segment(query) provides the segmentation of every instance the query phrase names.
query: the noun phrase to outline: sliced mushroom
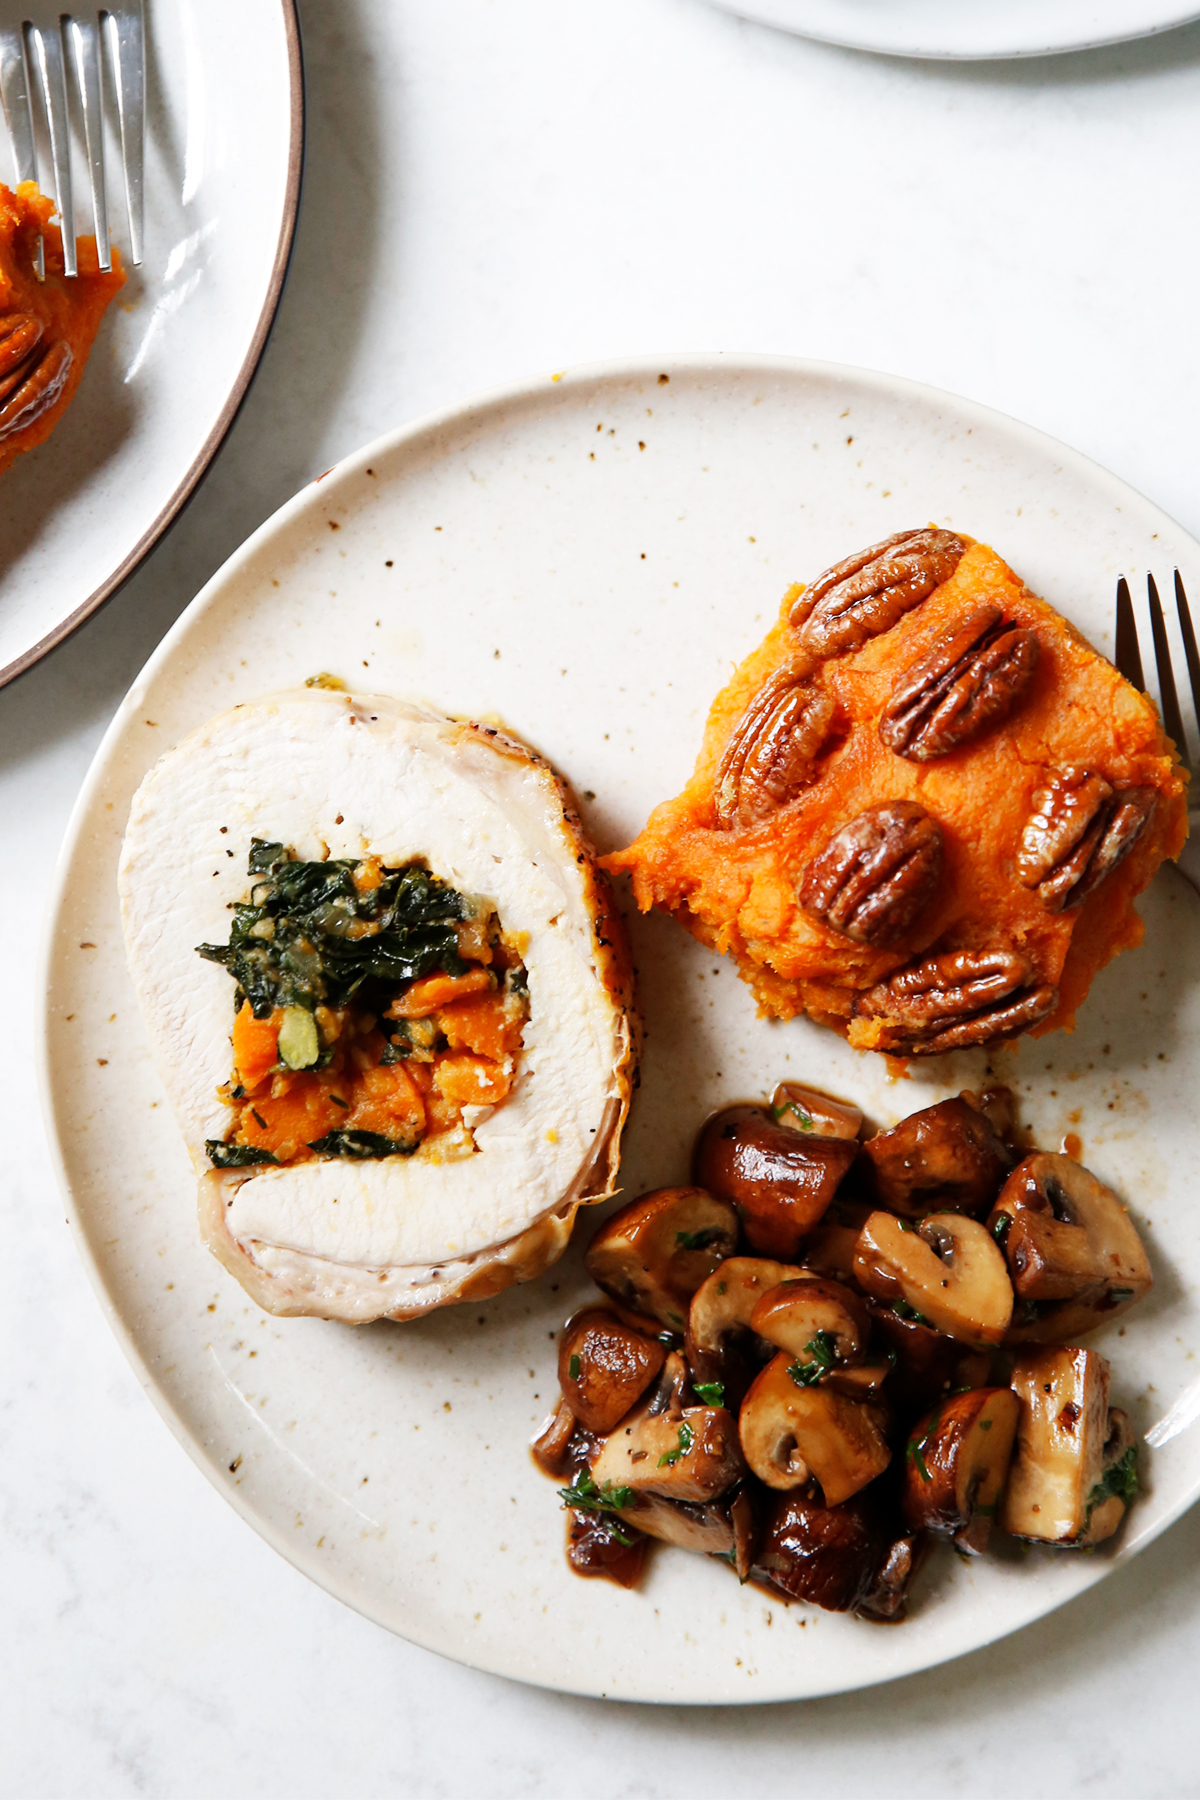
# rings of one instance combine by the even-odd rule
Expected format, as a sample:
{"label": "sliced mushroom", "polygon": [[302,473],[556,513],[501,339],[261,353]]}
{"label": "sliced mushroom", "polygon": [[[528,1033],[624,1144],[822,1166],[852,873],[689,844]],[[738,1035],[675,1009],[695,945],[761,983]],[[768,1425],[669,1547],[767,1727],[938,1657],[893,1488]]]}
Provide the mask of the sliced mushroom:
{"label": "sliced mushroom", "polygon": [[755,1306],[765,1293],[787,1279],[806,1279],[806,1271],[794,1265],[756,1257],[730,1257],[700,1286],[691,1302],[684,1350],[696,1382],[722,1384],[724,1404],[735,1410],[761,1366],[773,1352],[772,1346],[752,1333],[749,1322]]}
{"label": "sliced mushroom", "polygon": [[800,1083],[783,1082],[776,1087],[770,1105],[771,1116],[775,1123],[808,1137],[857,1141],[863,1125],[863,1115],[860,1108]]}
{"label": "sliced mushroom", "polygon": [[859,1616],[880,1623],[901,1623],[906,1616],[910,1585],[924,1561],[929,1540],[919,1534],[895,1536],[888,1545],[880,1566],[872,1583],[860,1599],[855,1609]]}
{"label": "sliced mushroom", "polygon": [[859,1233],[874,1208],[871,1204],[838,1194],[820,1223],[805,1241],[802,1251],[802,1266],[814,1273],[852,1285],[854,1281],[853,1268]]}
{"label": "sliced mushroom", "polygon": [[814,1276],[808,1280],[788,1279],[768,1291],[756,1304],[750,1320],[751,1329],[760,1337],[790,1354],[800,1365],[849,1367],[864,1361],[870,1333],[870,1322],[864,1300],[838,1282]]}
{"label": "sliced mushroom", "polygon": [[712,1193],[733,1204],[740,1214],[750,1248],[766,1256],[793,1257],[807,1233],[820,1221],[857,1153],[857,1142],[841,1138],[814,1138],[776,1123],[762,1106],[740,1105],[720,1111],[707,1122],[697,1142],[694,1178]]}
{"label": "sliced mushroom", "polygon": [[570,1320],[560,1339],[558,1373],[564,1401],[587,1430],[605,1435],[614,1428],[657,1377],[667,1356],[663,1344],[634,1329],[606,1308],[590,1308]]}
{"label": "sliced mushroom", "polygon": [[721,1502],[694,1503],[643,1493],[634,1496],[622,1511],[621,1518],[650,1536],[690,1552],[734,1557],[735,1535],[729,1506]]}
{"label": "sliced mushroom", "polygon": [[729,1504],[734,1536],[733,1568],[740,1582],[744,1582],[748,1579],[760,1549],[763,1529],[762,1504],[764,1498],[763,1489],[749,1478],[734,1491]]}
{"label": "sliced mushroom", "polygon": [[931,1210],[979,1214],[992,1203],[1016,1156],[996,1131],[987,1115],[962,1096],[922,1109],[866,1141],[862,1149],[874,1172],[875,1190],[883,1207],[914,1219]]}
{"label": "sliced mushroom", "polygon": [[737,1247],[738,1219],[731,1205],[698,1187],[657,1189],[625,1205],[601,1226],[587,1251],[586,1265],[595,1283],[621,1303],[682,1332],[691,1297],[715,1267]]}
{"label": "sliced mushroom", "polygon": [[887,1360],[860,1363],[850,1368],[833,1368],[821,1378],[822,1382],[851,1399],[870,1401],[879,1406],[886,1406],[885,1384],[892,1372],[891,1365]]}
{"label": "sliced mushroom", "polygon": [[[991,1353],[966,1346],[882,1302],[871,1300],[868,1304],[876,1336],[895,1360],[889,1379],[889,1392],[898,1407],[906,1411],[925,1412],[951,1389],[981,1387],[989,1380]],[[905,1313],[912,1313],[903,1301],[899,1302]]]}
{"label": "sliced mushroom", "polygon": [[902,1506],[910,1526],[951,1536],[958,1547],[971,1555],[984,1552],[1010,1465],[1020,1405],[1012,1389],[992,1387],[949,1396],[912,1431],[907,1444]]}
{"label": "sliced mushroom", "polygon": [[606,1515],[583,1510],[570,1509],[568,1517],[567,1542],[567,1562],[575,1573],[586,1578],[606,1578],[627,1589],[636,1587],[642,1575],[649,1545],[646,1537],[625,1525],[612,1523]]}
{"label": "sliced mushroom", "polygon": [[1067,1546],[1083,1546],[1101,1541],[1117,1530],[1137,1484],[1135,1456],[1127,1415],[1108,1406],[1109,1364],[1098,1352],[1077,1347],[1040,1347],[1019,1352],[1011,1381],[1020,1404],[1016,1452],[1000,1516],[1002,1527],[1017,1537]]}
{"label": "sliced mushroom", "polygon": [[987,1225],[1003,1248],[1018,1301],[1035,1302],[1032,1316],[1015,1315],[1009,1339],[1015,1342],[1058,1342],[1078,1336],[1120,1315],[1148,1292],[1154,1282],[1145,1250],[1128,1214],[1114,1193],[1079,1163],[1064,1154],[1039,1153],[1026,1158],[1006,1181]]}
{"label": "sliced mushroom", "polygon": [[644,1493],[631,1496],[620,1516],[649,1536],[693,1552],[719,1556],[729,1561],[742,1582],[747,1579],[756,1556],[761,1535],[758,1508],[748,1485],[743,1483],[716,1501],[693,1503]]}
{"label": "sliced mushroom", "polygon": [[962,1091],[960,1098],[986,1116],[997,1134],[1006,1145],[1014,1145],[1016,1136],[1016,1099],[1012,1090],[1005,1085],[995,1085],[978,1093],[968,1090]]}
{"label": "sliced mushroom", "polygon": [[568,1472],[568,1448],[576,1428],[576,1420],[565,1399],[560,1394],[556,1407],[539,1429],[530,1446],[532,1457],[544,1474],[559,1479]]}
{"label": "sliced mushroom", "polygon": [[596,1446],[589,1455],[591,1477],[599,1489],[630,1490],[635,1497],[645,1494],[704,1503],[724,1493],[745,1471],[735,1418],[725,1407],[681,1405],[688,1378],[687,1365],[677,1351],[669,1355],[654,1393]]}
{"label": "sliced mushroom", "polygon": [[849,1398],[829,1385],[800,1386],[791,1374],[793,1358],[780,1352],[755,1379],[738,1413],[742,1448],[751,1470],[769,1487],[787,1491],[816,1479],[827,1504],[834,1507],[862,1489],[886,1468],[891,1456],[880,1424],[884,1416],[879,1408]]}
{"label": "sliced mushroom", "polygon": [[855,1260],[855,1275],[863,1289],[885,1301],[901,1300],[936,1330],[965,1343],[983,1347],[1001,1342],[1012,1315],[1013,1294],[1002,1256],[993,1238],[979,1222],[953,1213],[929,1214],[915,1229],[886,1212],[874,1212],[863,1227]]}
{"label": "sliced mushroom", "polygon": [[762,1548],[753,1572],[787,1597],[837,1612],[855,1610],[876,1585],[889,1548],[878,1507],[868,1495],[859,1495],[844,1504],[831,1507],[804,1494],[779,1495],[768,1516]]}

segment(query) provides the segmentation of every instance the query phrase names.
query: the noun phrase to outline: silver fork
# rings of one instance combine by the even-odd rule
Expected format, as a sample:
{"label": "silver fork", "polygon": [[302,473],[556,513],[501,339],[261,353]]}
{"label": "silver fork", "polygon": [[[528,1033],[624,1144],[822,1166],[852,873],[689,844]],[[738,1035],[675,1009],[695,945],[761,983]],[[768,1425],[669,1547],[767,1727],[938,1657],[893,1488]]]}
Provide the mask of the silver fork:
{"label": "silver fork", "polygon": [[[78,274],[72,179],[72,124],[78,120],[89,177],[99,266],[106,271],[112,269],[105,174],[102,51],[107,46],[116,109],[130,238],[130,259],[136,266],[143,259],[144,75],[144,31],[141,0],[102,8],[93,19],[61,14],[57,26],[40,26],[26,19],[20,27],[0,30],[0,95],[12,145],[17,181],[39,181],[32,95],[36,93],[49,138],[54,190],[61,222],[64,271],[69,278]],[[44,252],[39,239],[36,272],[44,280]]]}
{"label": "silver fork", "polygon": [[[1163,728],[1177,748],[1182,764],[1194,781],[1195,765],[1191,756],[1179,702],[1163,611],[1154,575],[1147,572],[1147,598],[1153,650],[1158,677]],[[1123,575],[1117,582],[1114,661],[1121,674],[1142,692],[1146,687],[1134,611],[1128,583]],[[1185,588],[1178,569],[1173,573],[1176,608],[1189,683],[1198,722],[1200,718],[1200,656]],[[1176,866],[1200,894],[1200,805],[1189,807],[1189,837]]]}

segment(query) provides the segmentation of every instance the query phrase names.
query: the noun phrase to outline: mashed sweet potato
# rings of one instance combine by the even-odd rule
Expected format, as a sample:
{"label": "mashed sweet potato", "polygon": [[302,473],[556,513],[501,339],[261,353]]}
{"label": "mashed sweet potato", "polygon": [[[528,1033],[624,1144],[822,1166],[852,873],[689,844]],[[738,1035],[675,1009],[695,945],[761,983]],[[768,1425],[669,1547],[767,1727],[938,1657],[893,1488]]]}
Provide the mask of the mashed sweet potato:
{"label": "mashed sweet potato", "polygon": [[732,954],[764,1013],[786,1019],[804,1011],[860,1045],[906,1057],[1071,1026],[1096,971],[1143,934],[1133,902],[1164,858],[1176,856],[1186,835],[1185,777],[1153,706],[987,546],[932,527],[878,545],[786,596],[779,621],[714,701],[693,776],[681,794],[657,807],[635,843],[605,859],[608,870],[629,872],[640,909],[664,908],[708,947]]}
{"label": "mashed sweet potato", "polygon": [[[64,276],[61,234],[50,222],[56,206],[31,183],[23,183],[14,191],[0,185],[0,474],[21,454],[47,440],[75,394],[104,312],[125,281],[118,251],[113,248],[111,273],[100,272],[94,237],[77,239],[78,276]],[[43,238],[45,281],[39,281],[34,268],[38,235]]]}

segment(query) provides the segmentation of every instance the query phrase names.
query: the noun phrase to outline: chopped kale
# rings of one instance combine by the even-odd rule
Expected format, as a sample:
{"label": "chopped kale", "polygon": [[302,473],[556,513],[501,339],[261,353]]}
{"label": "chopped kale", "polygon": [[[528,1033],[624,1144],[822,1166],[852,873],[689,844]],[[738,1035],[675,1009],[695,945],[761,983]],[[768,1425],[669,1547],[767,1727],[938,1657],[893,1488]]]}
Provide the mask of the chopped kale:
{"label": "chopped kale", "polygon": [[224,1142],[219,1140],[207,1140],[205,1146],[208,1157],[216,1168],[235,1168],[278,1163],[277,1157],[268,1150],[255,1146]]}
{"label": "chopped kale", "polygon": [[457,976],[469,966],[458,953],[456,924],[470,916],[471,902],[418,863],[383,871],[379,886],[359,892],[353,878],[357,864],[350,860],[294,861],[285,846],[255,839],[247,868],[252,881],[249,901],[234,906],[229,944],[197,946],[198,954],[227,968],[237,984],[236,1004],[247,998],[256,1017],[267,1018],[276,1007],[344,1006],[369,979],[396,986],[439,970]]}
{"label": "chopped kale", "polygon": [[353,1160],[364,1160],[396,1155],[411,1155],[417,1147],[416,1139],[396,1139],[377,1133],[358,1130],[343,1129],[332,1131],[309,1143],[308,1147],[320,1155],[341,1157]]}

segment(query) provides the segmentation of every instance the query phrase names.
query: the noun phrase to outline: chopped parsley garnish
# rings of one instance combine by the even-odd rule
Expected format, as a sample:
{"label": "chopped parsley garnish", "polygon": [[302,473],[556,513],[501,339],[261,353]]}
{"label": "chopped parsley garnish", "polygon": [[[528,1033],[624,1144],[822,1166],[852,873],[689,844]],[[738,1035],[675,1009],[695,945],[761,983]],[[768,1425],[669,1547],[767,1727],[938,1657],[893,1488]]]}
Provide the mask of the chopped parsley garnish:
{"label": "chopped parsley garnish", "polygon": [[805,1387],[815,1385],[824,1373],[836,1364],[836,1345],[833,1333],[823,1330],[817,1332],[804,1349],[804,1354],[810,1358],[807,1362],[795,1361],[788,1369],[789,1375],[798,1386]]}
{"label": "chopped parsley garnish", "polygon": [[725,1239],[725,1232],[719,1227],[699,1230],[698,1232],[677,1231],[675,1241],[678,1248],[692,1251],[705,1249]]}
{"label": "chopped parsley garnish", "polygon": [[939,1406],[934,1410],[923,1432],[919,1437],[915,1433],[909,1438],[906,1448],[906,1459],[909,1464],[916,1466],[922,1480],[928,1484],[932,1479],[926,1462],[924,1453],[936,1431],[940,1422],[943,1408]]}
{"label": "chopped parsley garnish", "polygon": [[411,1139],[396,1139],[374,1132],[347,1129],[330,1131],[307,1146],[320,1155],[341,1157],[353,1160],[364,1160],[395,1155],[411,1155],[417,1147],[416,1141]]}
{"label": "chopped parsley garnish", "polygon": [[778,1123],[789,1113],[795,1117],[798,1129],[803,1132],[812,1132],[814,1128],[814,1121],[811,1114],[793,1099],[788,1099],[779,1106],[771,1106],[769,1110],[774,1121]]}
{"label": "chopped parsley garnish", "polygon": [[716,1407],[724,1406],[724,1384],[719,1381],[708,1383],[693,1383],[694,1390],[704,1403]]}
{"label": "chopped parsley garnish", "polygon": [[1003,1248],[1010,1230],[1012,1222],[1012,1216],[1006,1212],[1000,1212],[997,1217],[991,1229],[992,1235],[999,1246]]}
{"label": "chopped parsley garnish", "polygon": [[1090,1526],[1092,1515],[1096,1508],[1114,1496],[1120,1497],[1127,1508],[1136,1496],[1139,1485],[1135,1445],[1130,1445],[1123,1455],[1105,1470],[1100,1481],[1093,1489],[1088,1498],[1083,1530],[1084,1536]]}
{"label": "chopped parsley garnish", "polygon": [[896,1299],[891,1304],[891,1311],[898,1317],[909,1322],[928,1326],[930,1323],[929,1319],[902,1299]]}
{"label": "chopped parsley garnish", "polygon": [[570,1358],[568,1367],[569,1377],[572,1380],[577,1380],[579,1376],[581,1367],[581,1360],[579,1354],[573,1354]]}
{"label": "chopped parsley garnish", "polygon": [[206,1140],[206,1154],[217,1169],[279,1164],[278,1158],[268,1150],[256,1146],[223,1142],[219,1140]]}
{"label": "chopped parsley garnish", "polygon": [[683,1421],[680,1425],[678,1444],[675,1448],[663,1454],[658,1460],[657,1467],[661,1468],[665,1466],[674,1467],[677,1462],[688,1453],[692,1445],[694,1437],[693,1429],[687,1421]]}
{"label": "chopped parsley garnish", "polygon": [[608,1515],[608,1530],[621,1544],[628,1546],[634,1541],[615,1522],[621,1511],[632,1503],[634,1496],[633,1490],[626,1486],[618,1486],[610,1481],[598,1488],[588,1470],[580,1469],[569,1487],[557,1490],[566,1508]]}
{"label": "chopped parsley garnish", "polygon": [[359,865],[352,860],[298,861],[284,845],[253,839],[247,868],[252,881],[250,900],[235,906],[228,945],[200,944],[198,954],[227,968],[237,984],[237,1005],[247,998],[256,1018],[267,1018],[276,1007],[342,1007],[370,978],[395,986],[443,969],[449,975],[462,975],[468,965],[458,953],[456,924],[470,916],[470,901],[417,862],[382,872],[378,887],[358,891],[353,876]]}

